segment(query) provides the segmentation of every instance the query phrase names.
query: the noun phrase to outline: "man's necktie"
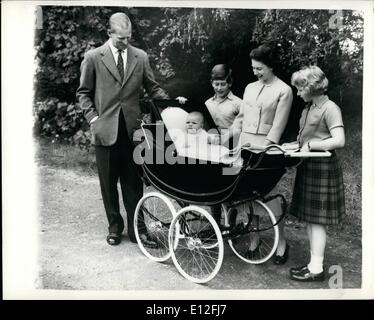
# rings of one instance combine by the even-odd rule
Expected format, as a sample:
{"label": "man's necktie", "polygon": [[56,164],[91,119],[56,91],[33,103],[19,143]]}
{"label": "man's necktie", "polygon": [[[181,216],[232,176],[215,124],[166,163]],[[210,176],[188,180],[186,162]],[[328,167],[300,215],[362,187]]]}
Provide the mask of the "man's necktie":
{"label": "man's necktie", "polygon": [[122,55],[123,50],[118,50],[118,60],[117,67],[121,78],[121,82],[123,82],[124,76],[124,64],[123,60]]}

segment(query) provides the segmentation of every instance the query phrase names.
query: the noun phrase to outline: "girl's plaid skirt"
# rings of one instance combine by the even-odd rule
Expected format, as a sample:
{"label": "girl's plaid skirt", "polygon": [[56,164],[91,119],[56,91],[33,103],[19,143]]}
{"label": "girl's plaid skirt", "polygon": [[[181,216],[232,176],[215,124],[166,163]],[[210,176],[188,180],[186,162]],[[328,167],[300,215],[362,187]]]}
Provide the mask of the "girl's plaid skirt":
{"label": "girl's plaid skirt", "polygon": [[335,153],[333,151],[331,157],[325,158],[310,158],[303,161],[297,170],[292,200],[290,208],[290,213],[301,220],[310,223],[327,225],[338,224],[345,212],[345,202],[343,178],[342,171]]}

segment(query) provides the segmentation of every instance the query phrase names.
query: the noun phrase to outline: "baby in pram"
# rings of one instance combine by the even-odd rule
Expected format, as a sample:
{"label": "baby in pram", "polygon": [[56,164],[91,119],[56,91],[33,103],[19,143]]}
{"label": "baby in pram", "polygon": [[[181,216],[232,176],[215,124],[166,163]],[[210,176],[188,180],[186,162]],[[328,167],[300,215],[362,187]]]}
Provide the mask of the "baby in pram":
{"label": "baby in pram", "polygon": [[[227,161],[229,157],[229,149],[223,146],[219,145],[219,134],[207,132],[204,128],[204,117],[201,112],[195,111],[182,113],[180,109],[176,108],[170,108],[168,111],[161,113],[171,139],[173,141],[178,154],[186,157],[206,161],[210,161],[218,163]],[[184,127],[182,128],[180,124],[176,125],[178,121],[181,122],[180,117],[184,117]]]}
{"label": "baby in pram", "polygon": [[208,132],[203,128],[204,124],[204,117],[202,113],[197,111],[193,111],[188,114],[186,120],[186,134],[184,135],[185,141],[184,147],[188,148],[203,147],[203,148],[209,144],[219,144],[219,136],[212,134],[208,134]]}

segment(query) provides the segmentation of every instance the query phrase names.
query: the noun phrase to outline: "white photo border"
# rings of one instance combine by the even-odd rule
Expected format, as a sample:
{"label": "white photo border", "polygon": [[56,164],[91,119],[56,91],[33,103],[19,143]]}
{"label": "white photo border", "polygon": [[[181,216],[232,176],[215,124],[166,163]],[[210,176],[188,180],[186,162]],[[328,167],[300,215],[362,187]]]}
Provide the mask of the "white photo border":
{"label": "white photo border", "polygon": [[35,14],[35,7],[39,5],[69,5],[74,6],[103,5],[102,1],[2,1],[2,8],[2,131],[3,249],[3,296],[5,300],[22,299],[48,300],[53,299],[93,299],[157,300],[210,299],[242,300],[257,299],[374,299],[374,251],[373,240],[374,220],[372,200],[374,188],[374,124],[373,96],[374,70],[372,57],[374,57],[373,38],[374,22],[372,1],[232,1],[162,1],[106,1],[104,6],[169,7],[212,7],[254,9],[276,8],[281,9],[322,9],[331,10],[348,9],[364,11],[364,51],[363,120],[362,139],[363,143],[362,172],[363,201],[362,212],[362,289],[318,290],[240,290],[143,291],[102,291],[38,290],[34,288],[38,269],[35,258],[38,253],[38,177],[34,159],[34,149],[32,135],[33,118],[32,113],[33,89],[33,77],[36,67],[34,61],[35,53],[33,49]]}

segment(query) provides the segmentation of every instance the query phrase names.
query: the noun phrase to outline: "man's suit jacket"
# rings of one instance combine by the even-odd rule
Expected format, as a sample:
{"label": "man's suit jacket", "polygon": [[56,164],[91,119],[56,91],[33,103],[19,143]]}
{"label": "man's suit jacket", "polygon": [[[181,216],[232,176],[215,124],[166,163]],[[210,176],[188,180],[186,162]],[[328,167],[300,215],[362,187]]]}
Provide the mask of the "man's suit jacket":
{"label": "man's suit jacket", "polygon": [[129,137],[131,140],[133,132],[139,125],[139,120],[141,113],[139,102],[142,87],[144,87],[152,98],[167,98],[167,96],[155,80],[152,70],[150,66],[147,54],[142,50],[129,45],[127,49],[128,53],[124,79],[122,83],[120,77],[114,58],[109,46],[108,41],[105,44],[86,53],[81,65],[81,70],[80,85],[77,91],[77,97],[86,119],[89,123],[96,115],[99,118],[91,124],[92,140],[93,145],[109,146],[114,144],[117,138],[119,115],[120,110],[122,108]]}

